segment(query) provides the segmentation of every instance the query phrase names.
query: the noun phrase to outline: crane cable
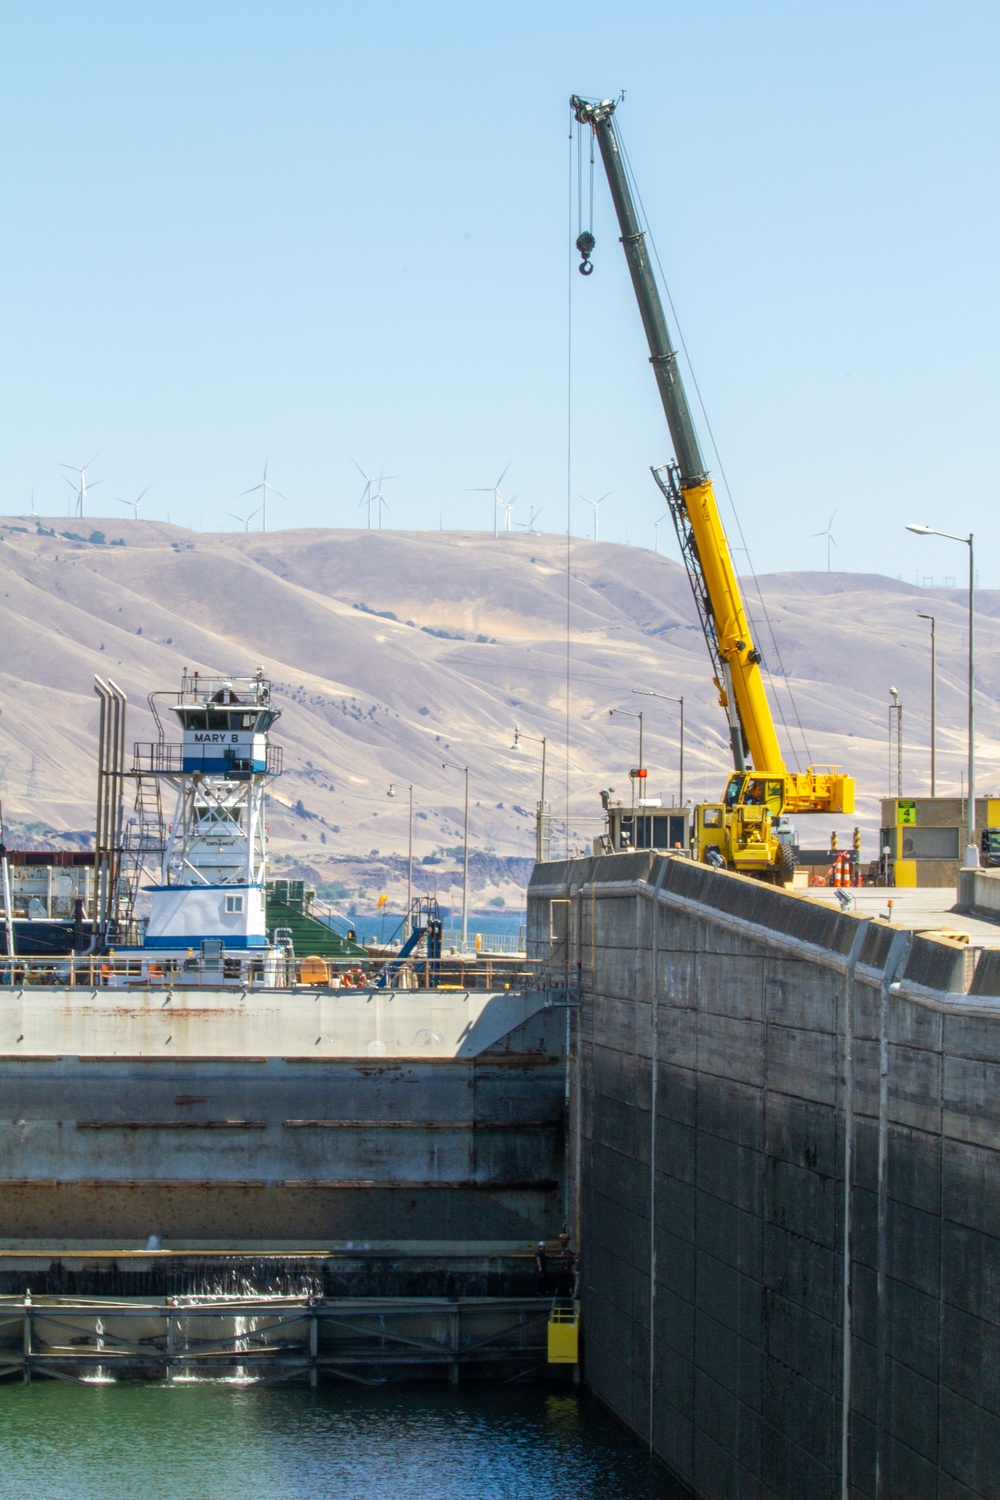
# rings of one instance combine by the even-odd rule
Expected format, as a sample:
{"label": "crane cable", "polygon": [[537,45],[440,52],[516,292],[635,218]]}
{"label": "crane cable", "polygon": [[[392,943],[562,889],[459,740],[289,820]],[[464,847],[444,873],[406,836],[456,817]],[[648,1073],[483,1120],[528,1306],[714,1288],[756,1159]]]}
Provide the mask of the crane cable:
{"label": "crane cable", "polygon": [[[743,531],[742,526],[711,424],[701,393],[693,363],[690,357],[637,183],[627,154],[619,123],[617,131],[621,147],[622,157],[643,222],[646,236],[652,249],[682,351],[689,370],[699,406],[737,529],[766,626],[803,746],[808,764],[812,764],[812,758],[791,685],[785,669],[773,627]],[[773,677],[765,659],[763,666],[787,740],[798,769],[798,756]],[[751,623],[757,627],[751,613]]]}
{"label": "crane cable", "polygon": [[[589,195],[589,207],[588,228],[583,227],[583,178],[582,123],[577,121],[577,184],[578,230],[576,246],[581,256],[581,263],[577,268],[580,273],[586,276],[592,273],[593,267],[589,257],[596,243],[593,233],[595,152],[594,131],[590,130]],[[571,164],[570,169],[572,174],[572,125],[570,139]],[[570,210],[570,223],[572,227],[572,204]],[[570,193],[572,197],[572,175],[570,181]]]}
{"label": "crane cable", "polygon": [[[565,853],[568,860],[570,853],[570,777],[571,753],[571,635],[572,569],[571,536],[572,486],[573,392],[572,380],[573,366],[573,264],[571,254],[568,258],[567,322],[566,489],[566,541],[565,680]],[[569,135],[567,211],[571,239],[573,223],[573,129],[571,120]],[[577,164],[578,178],[581,172],[582,148],[580,142],[580,131],[582,127],[577,124]]]}

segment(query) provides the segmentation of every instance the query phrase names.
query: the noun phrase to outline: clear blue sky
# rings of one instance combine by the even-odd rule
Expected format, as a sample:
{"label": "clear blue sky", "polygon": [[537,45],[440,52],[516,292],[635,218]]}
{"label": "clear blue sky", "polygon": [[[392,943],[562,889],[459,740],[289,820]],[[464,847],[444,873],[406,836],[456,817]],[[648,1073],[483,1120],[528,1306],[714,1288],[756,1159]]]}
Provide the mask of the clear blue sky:
{"label": "clear blue sky", "polygon": [[[825,567],[824,530],[834,510],[835,565],[907,577],[962,575],[962,549],[903,535],[910,518],[977,533],[982,584],[999,584],[995,433],[998,404],[998,8],[985,3],[707,0],[702,3],[372,4],[65,3],[9,7],[3,37],[4,367],[0,510],[65,514],[70,494],[56,463],[99,455],[92,513],[127,515],[116,501],[152,484],[143,513],[208,530],[227,526],[267,455],[277,488],[268,525],[357,525],[361,480],[350,461],[398,475],[385,489],[391,527],[490,527],[490,497],[466,492],[493,481],[508,461],[518,520],[539,506],[544,529],[565,530],[567,285],[572,279],[575,395],[572,494],[612,494],[601,511],[601,537],[650,546],[659,505],[647,467],[670,454],[602,175],[596,177],[595,275],[576,277],[567,219],[568,95],[628,93],[618,115],[729,480],[758,569]],[[574,498],[573,531],[587,533],[591,510]]]}

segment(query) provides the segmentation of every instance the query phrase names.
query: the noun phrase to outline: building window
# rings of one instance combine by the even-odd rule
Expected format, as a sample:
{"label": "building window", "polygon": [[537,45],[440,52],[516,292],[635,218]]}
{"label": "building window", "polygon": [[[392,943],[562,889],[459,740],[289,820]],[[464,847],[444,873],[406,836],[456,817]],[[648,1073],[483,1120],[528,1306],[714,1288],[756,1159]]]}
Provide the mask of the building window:
{"label": "building window", "polygon": [[244,899],[242,895],[227,895],[225,899],[225,908],[226,914],[242,914],[244,907]]}

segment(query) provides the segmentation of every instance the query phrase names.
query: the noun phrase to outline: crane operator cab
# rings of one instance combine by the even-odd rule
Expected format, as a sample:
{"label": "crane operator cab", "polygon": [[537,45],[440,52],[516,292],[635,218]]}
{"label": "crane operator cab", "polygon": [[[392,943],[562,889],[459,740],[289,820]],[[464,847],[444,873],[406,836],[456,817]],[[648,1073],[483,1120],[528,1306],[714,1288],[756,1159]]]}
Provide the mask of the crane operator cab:
{"label": "crane operator cab", "polygon": [[695,837],[699,862],[771,879],[782,885],[791,880],[794,868],[794,829],[783,815],[786,787],[785,778],[738,772],[731,776],[721,803],[702,803],[695,807]]}

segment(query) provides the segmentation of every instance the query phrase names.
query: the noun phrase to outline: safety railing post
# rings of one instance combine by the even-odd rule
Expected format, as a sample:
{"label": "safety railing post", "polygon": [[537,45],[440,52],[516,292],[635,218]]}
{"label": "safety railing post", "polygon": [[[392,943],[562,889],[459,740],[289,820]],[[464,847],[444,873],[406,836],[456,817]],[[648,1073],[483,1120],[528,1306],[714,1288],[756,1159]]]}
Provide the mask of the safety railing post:
{"label": "safety railing post", "polygon": [[456,1386],[459,1382],[459,1368],[458,1355],[460,1348],[460,1311],[458,1303],[456,1302],[451,1313],[449,1321],[449,1328],[450,1346],[453,1356],[452,1360],[449,1366],[449,1383]]}
{"label": "safety railing post", "polygon": [[31,1300],[30,1291],[25,1293],[22,1339],[23,1361],[23,1383],[27,1385],[31,1379],[32,1338],[31,1313]]}

